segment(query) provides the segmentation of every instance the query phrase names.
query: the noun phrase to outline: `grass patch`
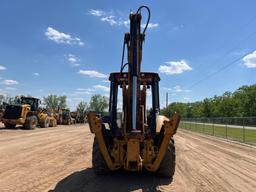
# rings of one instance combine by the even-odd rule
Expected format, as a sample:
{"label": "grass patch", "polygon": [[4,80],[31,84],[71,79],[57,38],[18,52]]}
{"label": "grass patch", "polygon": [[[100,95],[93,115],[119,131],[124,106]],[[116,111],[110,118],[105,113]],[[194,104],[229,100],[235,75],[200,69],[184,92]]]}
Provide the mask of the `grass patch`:
{"label": "grass patch", "polygon": [[235,128],[223,126],[219,126],[215,124],[200,124],[192,122],[181,122],[179,126],[180,128],[190,130],[196,132],[210,135],[220,137],[247,143],[256,145],[256,128],[255,130],[239,128]]}

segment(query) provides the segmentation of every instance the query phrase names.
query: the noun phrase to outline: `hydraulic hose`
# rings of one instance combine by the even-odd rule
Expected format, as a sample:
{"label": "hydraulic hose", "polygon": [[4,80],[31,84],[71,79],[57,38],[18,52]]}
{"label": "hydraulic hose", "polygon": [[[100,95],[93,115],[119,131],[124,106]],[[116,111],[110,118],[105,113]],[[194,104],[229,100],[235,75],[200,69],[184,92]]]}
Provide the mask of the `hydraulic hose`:
{"label": "hydraulic hose", "polygon": [[143,8],[147,10],[148,14],[148,17],[147,22],[143,31],[143,35],[144,35],[147,29],[148,25],[150,21],[151,14],[150,10],[148,6],[143,5],[139,7],[136,13],[137,14],[142,10],[140,9],[144,9]]}
{"label": "hydraulic hose", "polygon": [[[137,15],[143,8],[147,10],[148,14],[147,22],[144,29],[142,35],[143,33],[143,37],[144,36],[147,29],[148,25],[150,21],[151,14],[150,10],[148,6],[143,5],[139,7],[136,13]],[[123,42],[122,53],[121,62],[120,73],[122,72],[126,65],[129,65],[129,63],[124,64],[124,60],[125,48],[125,38]]]}

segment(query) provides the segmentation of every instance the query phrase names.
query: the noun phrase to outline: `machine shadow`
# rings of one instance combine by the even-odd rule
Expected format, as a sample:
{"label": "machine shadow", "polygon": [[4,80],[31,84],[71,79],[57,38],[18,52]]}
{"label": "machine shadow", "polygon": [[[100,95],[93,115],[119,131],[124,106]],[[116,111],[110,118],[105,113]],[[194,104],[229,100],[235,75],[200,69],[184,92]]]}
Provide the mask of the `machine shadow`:
{"label": "machine shadow", "polygon": [[6,128],[4,125],[0,127],[0,130],[11,130],[15,131],[20,130],[29,130],[27,129],[26,129],[22,126],[17,126],[14,128]]}
{"label": "machine shadow", "polygon": [[156,188],[160,185],[166,185],[171,184],[172,180],[164,178],[157,177],[155,174],[146,172],[129,172],[121,171],[115,172],[109,175],[102,176],[98,176],[94,174],[92,168],[88,168],[79,172],[75,172],[58,182],[53,190],[49,190],[49,192],[102,192],[100,191],[108,192],[127,192],[141,189],[144,192],[151,192],[160,191]]}

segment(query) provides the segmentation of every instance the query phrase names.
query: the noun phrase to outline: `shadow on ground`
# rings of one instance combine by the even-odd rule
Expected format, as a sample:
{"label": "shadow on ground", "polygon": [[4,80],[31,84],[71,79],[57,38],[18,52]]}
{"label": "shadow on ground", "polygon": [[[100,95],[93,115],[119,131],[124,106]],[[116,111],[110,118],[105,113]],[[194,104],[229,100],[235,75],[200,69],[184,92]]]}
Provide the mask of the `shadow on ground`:
{"label": "shadow on ground", "polygon": [[17,126],[14,128],[6,128],[3,124],[0,128],[0,130],[15,130],[13,131],[22,130],[29,130],[27,129],[26,129],[22,126],[21,125]]}
{"label": "shadow on ground", "polygon": [[172,180],[164,178],[159,178],[154,174],[146,172],[142,172],[138,173],[121,171],[115,172],[110,175],[100,176],[96,176],[93,171],[91,167],[87,169],[73,173],[62,180],[58,182],[54,189],[48,192],[127,192],[137,190],[144,192],[151,192],[151,191],[155,192],[160,190],[157,189],[159,185],[164,185],[171,184]]}

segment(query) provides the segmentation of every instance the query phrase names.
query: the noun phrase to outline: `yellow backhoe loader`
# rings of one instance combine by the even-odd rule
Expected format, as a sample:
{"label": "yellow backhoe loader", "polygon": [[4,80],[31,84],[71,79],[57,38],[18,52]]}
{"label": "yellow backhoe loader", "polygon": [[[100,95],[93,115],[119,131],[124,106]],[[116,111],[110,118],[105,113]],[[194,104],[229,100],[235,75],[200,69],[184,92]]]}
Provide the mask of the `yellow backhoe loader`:
{"label": "yellow backhoe loader", "polygon": [[[159,83],[160,79],[158,73],[145,72],[141,72],[142,48],[145,39],[145,35],[150,19],[150,9],[146,6],[142,6],[135,12],[130,14],[130,33],[126,33],[124,38],[121,67],[120,72],[111,73],[109,78],[110,82],[109,116],[99,117],[95,112],[88,113],[88,120],[91,132],[95,134],[92,156],[92,165],[96,174],[105,174],[122,168],[129,171],[140,171],[144,169],[156,173],[161,176],[172,178],[175,171],[175,148],[173,136],[176,132],[181,117],[175,113],[170,119],[166,117],[159,115],[160,110],[159,99]],[[141,33],[141,22],[142,18],[141,11],[145,9],[148,13],[148,18],[145,27]],[[118,111],[117,106],[117,100],[121,98],[122,102],[122,111]],[[127,51],[128,62],[124,64],[125,47]],[[146,101],[148,91],[151,99]],[[151,110],[146,110],[146,106],[151,106]],[[124,72],[126,66],[128,68],[127,72]],[[146,111],[150,111],[148,115]]]}

